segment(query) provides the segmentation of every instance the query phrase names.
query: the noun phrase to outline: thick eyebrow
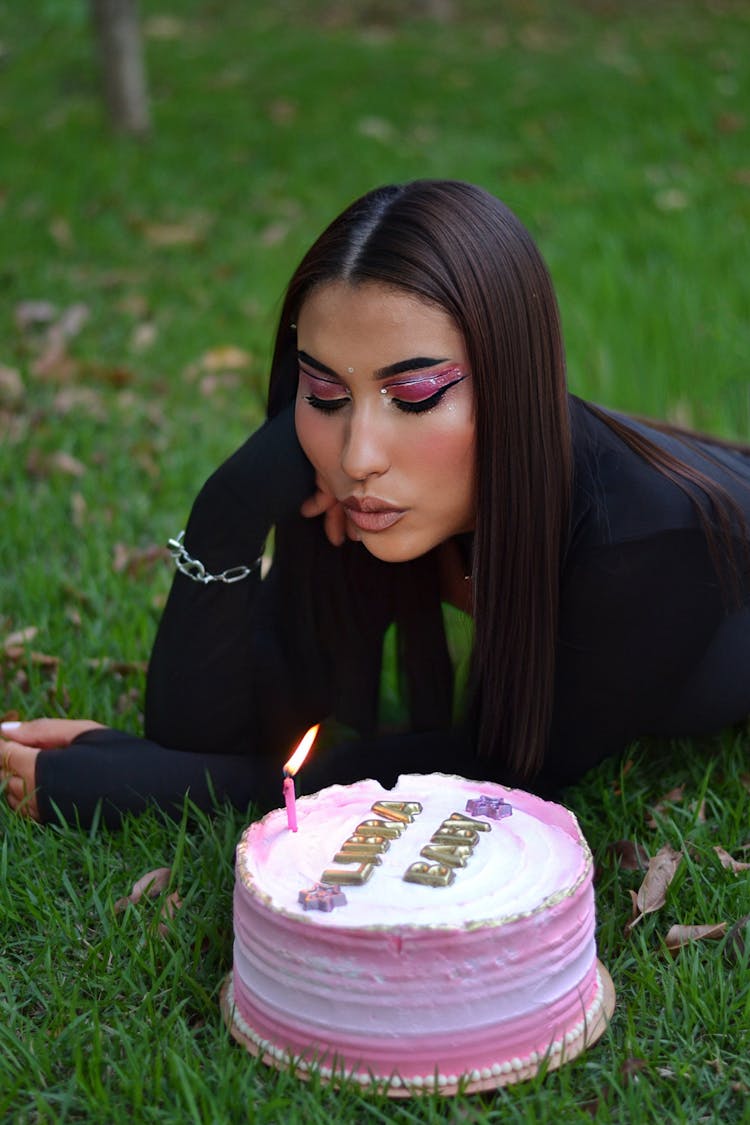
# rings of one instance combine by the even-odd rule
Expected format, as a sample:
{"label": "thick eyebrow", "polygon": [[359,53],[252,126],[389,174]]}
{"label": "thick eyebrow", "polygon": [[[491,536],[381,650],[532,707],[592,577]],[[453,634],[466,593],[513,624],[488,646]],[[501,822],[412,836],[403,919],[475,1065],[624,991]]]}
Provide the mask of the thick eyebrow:
{"label": "thick eyebrow", "polygon": [[[375,378],[379,380],[410,371],[433,367],[438,364],[446,362],[448,357],[437,358],[431,357],[412,357],[384,367],[375,371]],[[315,359],[306,352],[299,350],[298,357],[301,361],[321,372],[337,379],[342,378],[339,374],[326,365]]]}

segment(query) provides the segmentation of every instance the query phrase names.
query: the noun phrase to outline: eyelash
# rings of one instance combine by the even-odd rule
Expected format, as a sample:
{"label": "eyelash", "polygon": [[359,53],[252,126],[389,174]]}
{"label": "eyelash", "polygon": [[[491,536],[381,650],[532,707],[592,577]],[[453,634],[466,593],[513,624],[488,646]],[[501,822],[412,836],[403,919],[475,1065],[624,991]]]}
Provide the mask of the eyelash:
{"label": "eyelash", "polygon": [[[389,399],[397,409],[404,413],[411,414],[419,414],[426,413],[436,407],[447,391],[463,380],[458,378],[456,381],[441,388],[428,398],[414,402],[393,398]],[[304,396],[305,400],[314,408],[326,413],[333,413],[345,406],[349,399],[345,398],[330,400],[322,399],[312,394]]]}

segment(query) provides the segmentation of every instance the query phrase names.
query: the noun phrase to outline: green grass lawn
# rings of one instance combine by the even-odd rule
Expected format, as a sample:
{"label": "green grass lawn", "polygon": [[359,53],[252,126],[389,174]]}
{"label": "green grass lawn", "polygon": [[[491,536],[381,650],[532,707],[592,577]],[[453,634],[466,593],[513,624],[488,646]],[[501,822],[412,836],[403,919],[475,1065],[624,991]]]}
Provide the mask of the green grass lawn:
{"label": "green grass lawn", "polygon": [[[401,2],[141,0],[155,128],[147,143],[113,138],[104,123],[83,0],[40,0],[34,7],[0,0],[0,487],[0,670],[3,714],[91,716],[126,729],[139,729],[145,660],[171,572],[156,548],[183,526],[192,497],[212,468],[260,421],[271,335],[284,283],[312,236],[352,198],[377,183],[428,175],[474,180],[504,198],[530,227],[550,264],[561,302],[573,390],[603,403],[749,439],[750,14],[744,2],[455,2],[453,19],[403,18]],[[263,1069],[230,1040],[218,1013],[218,990],[231,962],[232,851],[246,816],[227,812],[180,827],[149,814],[114,833],[30,825],[0,807],[0,1121],[399,1122],[750,1121],[750,966],[733,941],[703,941],[670,957],[662,940],[672,923],[734,922],[750,911],[750,873],[722,868],[714,846],[750,861],[747,730],[700,742],[634,746],[627,767],[609,762],[566,794],[596,854],[599,950],[619,993],[615,1018],[601,1043],[564,1070],[496,1095],[393,1103],[348,1089],[335,1092]],[[624,934],[641,873],[621,870],[609,847],[618,839],[638,840],[653,853],[667,841],[685,853],[664,907]],[[144,871],[170,865],[173,879],[164,895],[115,914],[114,904]],[[164,899],[176,889],[183,903],[164,932],[158,928]],[[686,790],[648,824],[650,809],[677,784]],[[33,629],[20,653],[2,649],[9,635]]]}

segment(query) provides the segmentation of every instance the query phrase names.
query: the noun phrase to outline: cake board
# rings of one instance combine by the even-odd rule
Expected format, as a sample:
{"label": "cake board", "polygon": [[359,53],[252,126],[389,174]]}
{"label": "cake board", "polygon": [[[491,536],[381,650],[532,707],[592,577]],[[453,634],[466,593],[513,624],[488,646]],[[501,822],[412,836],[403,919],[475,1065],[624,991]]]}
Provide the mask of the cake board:
{"label": "cake board", "polygon": [[[436,1092],[443,1096],[453,1096],[459,1093],[485,1092],[530,1079],[544,1066],[549,1070],[554,1070],[571,1061],[588,1048],[594,1045],[606,1030],[615,1008],[616,998],[612,978],[600,960],[596,961],[602,985],[602,1003],[591,1023],[578,1040],[544,1060],[500,1075],[474,1081],[423,1087],[386,1085],[386,1079],[379,1079],[370,1084],[362,1085],[351,1079],[365,1093],[369,1089],[385,1092],[389,1097],[398,1098],[417,1097],[423,1094]],[[293,1070],[300,1079],[310,1080],[310,1070],[296,1067],[288,1061],[266,1053],[240,1029],[235,1019],[234,1006],[230,1001],[232,976],[231,971],[224,980],[220,995],[220,1004],[223,1017],[233,1038],[251,1054],[269,1066],[279,1070]],[[343,1079],[335,1074],[330,1077],[319,1075],[320,1082],[325,1085],[339,1085]]]}

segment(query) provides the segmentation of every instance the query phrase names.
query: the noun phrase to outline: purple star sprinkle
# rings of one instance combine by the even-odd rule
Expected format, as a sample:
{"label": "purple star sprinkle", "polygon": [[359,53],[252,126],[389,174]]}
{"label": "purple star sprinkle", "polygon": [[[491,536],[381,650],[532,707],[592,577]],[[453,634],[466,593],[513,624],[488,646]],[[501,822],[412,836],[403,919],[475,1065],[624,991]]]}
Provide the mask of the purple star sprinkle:
{"label": "purple star sprinkle", "polygon": [[347,901],[346,896],[341,890],[340,886],[316,883],[310,890],[301,890],[298,895],[298,902],[303,905],[304,910],[317,909],[322,911],[329,912],[337,906],[345,905]]}
{"label": "purple star sprinkle", "polygon": [[467,800],[465,811],[473,816],[485,816],[492,819],[500,819],[512,815],[512,806],[502,798],[496,798],[483,794],[476,798]]}

